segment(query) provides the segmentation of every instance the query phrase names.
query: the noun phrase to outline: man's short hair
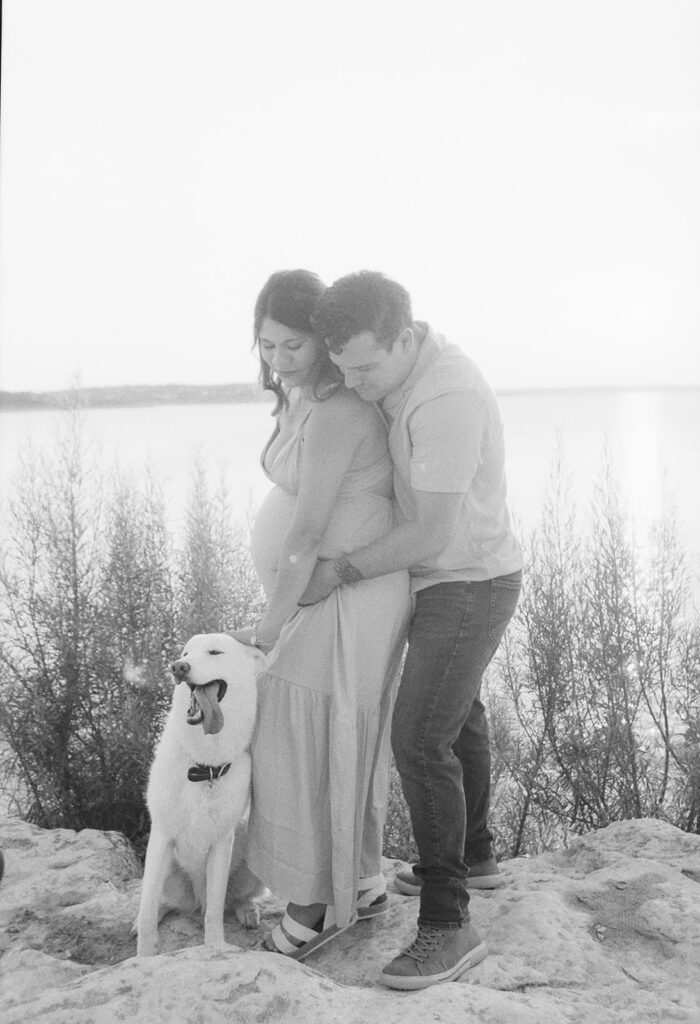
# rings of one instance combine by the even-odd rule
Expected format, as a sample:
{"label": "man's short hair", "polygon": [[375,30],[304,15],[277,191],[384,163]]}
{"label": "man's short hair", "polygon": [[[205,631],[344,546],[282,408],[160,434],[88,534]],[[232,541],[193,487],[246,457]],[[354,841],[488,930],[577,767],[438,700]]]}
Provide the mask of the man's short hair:
{"label": "man's short hair", "polygon": [[412,325],[413,321],[410,296],[404,287],[379,272],[365,270],[339,278],[320,296],[313,314],[313,324],[317,335],[323,338],[331,351],[340,352],[347,341],[356,335],[368,331],[374,333],[378,342],[389,350],[403,329]]}

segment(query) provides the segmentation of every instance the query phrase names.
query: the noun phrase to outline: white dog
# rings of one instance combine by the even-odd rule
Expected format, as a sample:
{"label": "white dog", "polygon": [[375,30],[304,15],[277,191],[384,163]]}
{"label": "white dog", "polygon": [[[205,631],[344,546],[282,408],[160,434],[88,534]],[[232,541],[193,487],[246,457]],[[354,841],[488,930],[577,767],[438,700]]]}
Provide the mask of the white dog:
{"label": "white dog", "polygon": [[227,902],[245,926],[257,925],[260,911],[252,901],[264,889],[244,864],[245,830],[244,815],[249,804],[251,773],[250,744],[256,716],[256,676],[265,661],[261,652],[224,634],[204,634],[193,636],[171,668],[176,683],[171,707],[151,768],[146,798],[152,825],[145,862],[140,909],[137,920],[137,955],[152,955],[158,952],[157,923],[170,910],[204,908],[204,943],[224,945],[223,911]]}

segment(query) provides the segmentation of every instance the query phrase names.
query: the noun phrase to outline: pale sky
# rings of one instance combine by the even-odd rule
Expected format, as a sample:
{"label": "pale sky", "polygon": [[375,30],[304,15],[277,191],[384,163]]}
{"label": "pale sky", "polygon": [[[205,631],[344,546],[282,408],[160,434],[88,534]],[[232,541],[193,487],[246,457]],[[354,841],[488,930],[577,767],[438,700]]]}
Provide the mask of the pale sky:
{"label": "pale sky", "polygon": [[401,281],[412,293],[414,312],[472,354],[495,387],[700,382],[700,4],[695,0],[438,0],[422,5],[382,0],[237,2],[233,0],[4,0],[0,147],[0,390],[65,388],[77,374],[84,385],[253,380],[258,366],[250,352],[252,308],[258,291],[272,270],[308,266],[329,282],[353,269],[379,269]]}

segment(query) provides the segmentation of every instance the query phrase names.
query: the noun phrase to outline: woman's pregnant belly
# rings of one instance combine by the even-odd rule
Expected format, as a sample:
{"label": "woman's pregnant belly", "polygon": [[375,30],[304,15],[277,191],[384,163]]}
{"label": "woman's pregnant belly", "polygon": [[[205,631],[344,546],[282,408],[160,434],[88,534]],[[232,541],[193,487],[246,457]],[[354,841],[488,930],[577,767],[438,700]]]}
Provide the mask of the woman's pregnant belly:
{"label": "woman's pregnant belly", "polygon": [[[371,542],[392,528],[393,516],[391,502],[383,496],[366,492],[340,495],[333,510],[319,550],[319,558],[334,558]],[[251,552],[253,563],[264,590],[269,595],[276,575],[282,547],[296,508],[296,496],[275,486],[266,497],[257,514],[251,536]]]}

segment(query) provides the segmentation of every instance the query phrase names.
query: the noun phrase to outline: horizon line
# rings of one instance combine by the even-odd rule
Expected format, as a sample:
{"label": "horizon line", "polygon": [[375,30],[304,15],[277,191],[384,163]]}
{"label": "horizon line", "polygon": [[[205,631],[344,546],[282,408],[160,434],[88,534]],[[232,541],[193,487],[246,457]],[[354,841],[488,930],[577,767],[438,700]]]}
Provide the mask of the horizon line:
{"label": "horizon line", "polygon": [[[232,381],[224,383],[190,383],[170,382],[160,383],[81,385],[74,387],[54,388],[41,390],[23,389],[0,389],[0,398],[15,398],[23,396],[41,397],[60,396],[90,392],[181,389],[192,392],[208,390],[221,391],[233,388],[242,388],[248,390],[260,390],[261,398],[265,395],[257,381]],[[521,394],[551,392],[573,392],[590,391],[603,392],[634,391],[662,391],[695,390],[700,389],[700,381],[692,383],[580,384],[527,385],[522,387],[512,386],[492,386],[493,391],[498,394]]]}

